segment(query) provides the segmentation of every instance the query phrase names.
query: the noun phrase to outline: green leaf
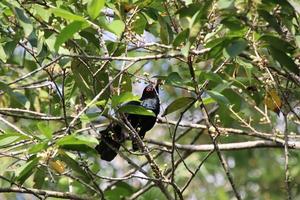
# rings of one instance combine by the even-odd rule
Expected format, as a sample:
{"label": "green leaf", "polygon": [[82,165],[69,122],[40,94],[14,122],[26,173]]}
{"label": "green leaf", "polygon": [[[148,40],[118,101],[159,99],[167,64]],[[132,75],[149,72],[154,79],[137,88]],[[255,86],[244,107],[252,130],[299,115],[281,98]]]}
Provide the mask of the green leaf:
{"label": "green leaf", "polygon": [[7,130],[6,129],[5,134],[0,135],[0,147],[3,146],[11,144],[14,142],[21,140],[23,140],[30,139],[30,138],[26,136],[14,131]]}
{"label": "green leaf", "polygon": [[219,0],[217,3],[218,7],[220,10],[225,9],[230,9],[234,8],[234,4],[235,0]]}
{"label": "green leaf", "polygon": [[93,147],[97,145],[98,144],[98,140],[93,137],[91,137],[80,135],[77,136],[73,135],[67,135],[57,141],[56,144],[60,146],[67,145],[73,145],[80,144],[87,145]]}
{"label": "green leaf", "polygon": [[37,168],[36,172],[35,172],[33,180],[34,184],[33,188],[39,189],[43,188],[43,185],[46,179],[46,173],[47,169],[45,168],[42,169],[38,168]]}
{"label": "green leaf", "polygon": [[230,88],[231,84],[232,86],[233,81],[228,82],[225,80],[224,79],[222,84],[218,84],[217,86],[213,88],[213,91],[221,93],[222,92],[226,89]]}
{"label": "green leaf", "polygon": [[95,152],[94,147],[98,144],[98,140],[93,137],[81,136],[68,135],[58,140],[56,143],[60,148],[65,149],[76,151],[89,152]]}
{"label": "green leaf", "polygon": [[28,154],[35,154],[41,152],[43,150],[47,149],[48,145],[48,142],[47,141],[45,142],[38,143],[32,146],[28,149]]}
{"label": "green leaf", "polygon": [[258,39],[261,40],[267,43],[268,45],[285,52],[291,53],[295,50],[295,46],[294,48],[289,42],[287,42],[284,40],[280,38],[270,35],[264,35]]}
{"label": "green leaf", "polygon": [[17,7],[14,7],[15,11],[15,13],[19,21],[19,22],[23,29],[26,37],[27,37],[32,33],[33,29],[33,25],[29,17],[28,18],[26,14],[24,13],[27,13],[23,10]]}
{"label": "green leaf", "polygon": [[0,60],[1,60],[5,63],[6,62],[8,57],[7,56],[1,43],[0,46]]}
{"label": "green leaf", "polygon": [[53,130],[51,126],[50,127],[48,122],[39,122],[37,125],[38,128],[41,133],[45,136],[46,136],[47,139],[51,139],[52,137]]}
{"label": "green leaf", "polygon": [[217,102],[212,98],[210,97],[206,97],[201,100],[203,100],[203,104],[206,105]]}
{"label": "green leaf", "polygon": [[196,101],[196,99],[192,97],[183,97],[179,98],[175,100],[170,104],[168,106],[165,110],[165,111],[162,116],[165,116],[180,109],[185,108]]}
{"label": "green leaf", "polygon": [[236,60],[237,63],[241,65],[244,69],[248,78],[249,83],[251,86],[252,82],[252,72],[254,68],[251,62],[252,61],[249,61],[240,57],[237,57]]}
{"label": "green leaf", "polygon": [[200,12],[203,10],[199,10],[192,18],[190,21],[189,28],[190,28],[189,39],[189,40],[191,43],[192,44],[195,40],[198,35],[201,28],[201,18],[203,13]]}
{"label": "green leaf", "polygon": [[58,51],[59,47],[65,42],[72,38],[74,34],[78,32],[83,29],[87,28],[90,25],[87,22],[83,21],[76,21],[72,22],[63,29],[58,35],[55,42],[54,46],[56,51]]}
{"label": "green leaf", "polygon": [[284,52],[278,49],[272,48],[274,47],[269,47],[269,49],[272,55],[273,59],[277,60],[280,64],[283,68],[284,67],[290,71],[295,73],[298,74],[299,74],[299,69],[297,65],[295,63],[291,57],[290,57]]}
{"label": "green leaf", "polygon": [[75,172],[76,172],[76,176],[78,177],[85,182],[88,183],[91,181],[90,177],[81,167],[77,161],[73,158],[68,153],[62,152],[59,154],[59,158],[70,168]]}
{"label": "green leaf", "polygon": [[171,72],[166,79],[165,84],[174,85],[182,85],[182,84],[184,81],[181,77],[178,72]]}
{"label": "green leaf", "polygon": [[39,17],[40,17],[46,22],[48,22],[50,17],[51,17],[51,12],[50,12],[47,10],[42,6],[38,4],[34,4],[32,5],[31,5]]}
{"label": "green leaf", "polygon": [[88,13],[92,19],[96,19],[98,15],[99,15],[101,10],[104,6],[105,4],[105,0],[89,0],[87,5],[87,9]]}
{"label": "green leaf", "polygon": [[[109,80],[109,76],[107,70],[101,70],[101,72],[100,70],[94,78],[93,76],[93,80],[94,92],[96,94],[100,93],[103,89],[108,84]],[[107,88],[101,96],[101,99],[103,99],[107,100],[110,96],[110,88]],[[124,81],[123,83],[122,81],[122,87],[123,85]],[[126,75],[122,76],[125,77],[126,77]]]}
{"label": "green leaf", "polygon": [[70,75],[66,77],[64,85],[64,95],[66,102],[70,102],[69,101],[71,98],[76,88],[75,85],[75,81],[73,76],[71,75]]}
{"label": "green leaf", "polygon": [[233,40],[224,50],[224,55],[227,57],[235,57],[241,53],[246,49],[248,44],[246,40],[239,38],[241,39]]}
{"label": "green leaf", "polygon": [[258,12],[261,17],[270,24],[270,26],[274,28],[274,30],[280,34],[282,33],[282,32],[281,28],[276,19],[273,15],[269,14],[270,13],[262,9],[259,9]]}
{"label": "green leaf", "polygon": [[89,123],[98,119],[102,112],[91,112],[93,113],[88,113],[81,115],[80,119],[81,121],[81,122],[85,123]]}
{"label": "green leaf", "polygon": [[63,18],[68,20],[83,21],[87,21],[81,16],[79,16],[72,13],[66,10],[59,8],[51,8],[50,11],[55,15]]}
{"label": "green leaf", "polygon": [[188,28],[178,34],[174,40],[173,42],[173,46],[176,47],[180,46],[183,42],[183,44],[187,41],[188,41],[190,29]]}
{"label": "green leaf", "polygon": [[191,48],[191,44],[192,43],[188,42],[187,43],[182,49],[181,47],[181,52],[183,55],[184,56],[187,58],[189,54],[190,46]]}
{"label": "green leaf", "polygon": [[134,193],[134,188],[132,187],[128,184],[124,182],[119,182],[112,188],[108,189],[104,191],[105,198],[108,200],[124,199]]}
{"label": "green leaf", "polygon": [[141,106],[135,105],[127,105],[129,104],[125,105],[121,107],[120,107],[119,111],[122,112],[132,114],[140,115],[151,116],[155,116],[155,113],[154,115],[153,111],[147,109]]}
{"label": "green leaf", "polygon": [[92,75],[85,65],[77,59],[72,60],[71,69],[72,70],[75,82],[79,89],[85,94],[90,98],[93,98],[93,91],[91,87],[93,84]]}
{"label": "green leaf", "polygon": [[125,25],[123,21],[119,20],[114,20],[113,22],[107,25],[108,30],[114,33],[119,37],[120,37],[123,32],[125,28]]}
{"label": "green leaf", "polygon": [[131,92],[125,92],[123,93],[118,96],[116,96],[116,95],[112,97],[112,107],[114,108],[123,103],[131,101],[139,101],[140,97],[132,94]]}
{"label": "green leaf", "polygon": [[16,170],[16,181],[21,184],[23,184],[27,179],[28,178],[32,175],[33,171],[35,170],[38,165],[39,161],[39,157],[35,157],[37,158],[34,158]]}
{"label": "green leaf", "polygon": [[287,0],[293,7],[298,14],[300,14],[300,4],[299,0]]}
{"label": "green leaf", "polygon": [[133,31],[137,33],[138,34],[143,34],[147,24],[147,19],[143,16],[145,15],[139,14],[138,14],[135,21],[134,21],[132,25],[133,27]]}
{"label": "green leaf", "polygon": [[233,105],[232,108],[234,110],[237,112],[241,109],[241,105],[246,102],[245,101],[239,94],[237,94],[239,93],[231,89],[224,89],[226,90],[222,91],[222,95],[226,98],[227,98],[231,105]]}
{"label": "green leaf", "polygon": [[218,92],[210,90],[206,90],[206,93],[216,101],[221,104],[226,105],[230,104],[229,103],[229,101],[225,96]]}
{"label": "green leaf", "polygon": [[177,10],[175,14],[179,14],[180,19],[181,18],[188,17],[192,17],[195,13],[199,11],[199,9],[201,6],[201,4],[197,3],[194,3],[190,4],[186,6],[184,6],[178,10]]}
{"label": "green leaf", "polygon": [[6,83],[0,81],[0,86],[1,90],[8,94],[10,98],[10,106],[14,108],[24,108],[25,105],[28,100],[24,94],[18,92],[14,92]]}
{"label": "green leaf", "polygon": [[1,135],[0,138],[0,147],[3,146],[5,146],[13,143],[17,141],[18,139],[19,141],[20,136],[7,134],[3,134],[5,135]]}
{"label": "green leaf", "polygon": [[151,188],[143,194],[142,194],[141,198],[137,199],[140,200],[151,200],[149,199],[154,200],[167,200],[165,196],[159,189],[160,188],[154,187]]}
{"label": "green leaf", "polygon": [[295,41],[298,48],[300,48],[300,35],[296,35],[295,37]]}
{"label": "green leaf", "polygon": [[165,22],[163,17],[159,16],[158,19],[160,26],[160,38],[163,44],[169,44],[170,40],[169,35],[167,23]]}
{"label": "green leaf", "polygon": [[231,30],[235,30],[234,31],[243,29],[244,27],[242,22],[241,24],[241,20],[238,19],[234,16],[229,16],[231,17],[227,17],[223,19],[222,19],[221,23],[225,25],[225,26]]}
{"label": "green leaf", "polygon": [[207,79],[208,80],[218,83],[222,83],[223,81],[223,79],[218,75],[214,73],[209,71],[210,72],[204,72],[204,71],[200,73],[199,77],[199,81],[200,83],[204,83]]}
{"label": "green leaf", "polygon": [[23,94],[19,92],[14,92],[10,93],[11,102],[9,103],[11,103],[10,106],[14,108],[25,108],[26,102],[28,102],[28,101],[27,97]]}
{"label": "green leaf", "polygon": [[230,39],[225,37],[221,37],[223,38],[212,39],[214,40],[209,41],[206,45],[207,48],[211,48],[211,49],[208,54],[208,57],[211,58],[217,59],[217,58],[221,57],[222,52],[225,47],[230,43]]}

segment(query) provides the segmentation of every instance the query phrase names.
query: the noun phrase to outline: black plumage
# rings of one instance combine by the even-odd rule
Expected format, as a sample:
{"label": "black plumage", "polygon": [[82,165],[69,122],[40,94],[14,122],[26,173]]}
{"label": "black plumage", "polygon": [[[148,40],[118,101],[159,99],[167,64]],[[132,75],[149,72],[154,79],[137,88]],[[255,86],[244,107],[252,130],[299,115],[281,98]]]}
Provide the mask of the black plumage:
{"label": "black plumage", "polygon": [[[160,110],[160,106],[158,94],[158,84],[154,86],[150,84],[144,88],[142,96],[139,101],[131,101],[124,105],[131,105],[142,106],[145,108],[154,112],[155,116],[151,116],[132,114],[126,114],[126,118],[130,123],[132,127],[136,130],[142,140],[148,130],[149,131],[154,125],[156,121],[157,116]],[[100,144],[96,146],[96,150],[100,155],[103,160],[109,161],[113,160],[116,156],[121,144],[124,140],[124,135],[122,127],[118,124],[113,123],[108,126],[105,130],[101,131],[101,140]],[[138,150],[138,146],[133,139],[132,146],[134,151]]]}

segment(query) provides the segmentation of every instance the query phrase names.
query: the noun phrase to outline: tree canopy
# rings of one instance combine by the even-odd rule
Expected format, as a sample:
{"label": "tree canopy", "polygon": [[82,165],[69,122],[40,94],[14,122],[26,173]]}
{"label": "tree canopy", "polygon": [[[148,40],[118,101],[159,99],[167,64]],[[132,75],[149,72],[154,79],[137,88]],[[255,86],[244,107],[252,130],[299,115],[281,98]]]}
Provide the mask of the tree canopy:
{"label": "tree canopy", "polygon": [[[300,4],[298,0],[154,0],[1,0],[0,7],[0,199],[26,198],[47,199],[141,199],[267,199],[300,199],[300,153],[300,100]],[[118,157],[110,163],[101,160],[94,148],[102,138],[99,132],[112,122],[127,125],[120,116],[124,112],[146,115],[154,114],[134,106],[120,109],[121,105],[132,100],[138,100],[145,85],[161,80],[159,96],[161,104],[161,111],[154,128],[148,133],[143,141],[138,136],[140,151],[133,153],[129,140],[122,144]],[[136,134],[134,130],[127,127],[129,133]]]}

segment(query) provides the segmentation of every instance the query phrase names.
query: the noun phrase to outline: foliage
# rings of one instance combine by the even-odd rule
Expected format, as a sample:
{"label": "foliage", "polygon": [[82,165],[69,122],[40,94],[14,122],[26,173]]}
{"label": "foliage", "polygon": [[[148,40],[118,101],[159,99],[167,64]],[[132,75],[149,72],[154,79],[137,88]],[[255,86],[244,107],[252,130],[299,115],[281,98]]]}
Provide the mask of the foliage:
{"label": "foliage", "polygon": [[[45,196],[53,198],[86,199],[171,199],[175,196],[181,199],[282,199],[287,197],[300,198],[299,183],[300,172],[298,151],[300,145],[299,141],[300,107],[300,50],[300,3],[296,0],[201,0],[197,1],[87,0],[80,1],[48,0],[1,0],[0,8],[0,163],[0,192],[28,193],[38,198]],[[161,79],[164,83],[160,88],[160,97],[163,107],[159,124],[146,136],[144,154],[133,154],[127,141],[121,149],[122,155],[109,164],[100,160],[94,148],[99,142],[99,131],[111,121],[118,121],[119,111],[153,116],[150,111],[132,106],[121,106],[126,102],[140,99],[133,93],[133,88],[143,88],[143,83],[153,82],[153,77]],[[3,198],[16,198],[11,194],[5,193]],[[253,149],[261,146],[268,149]],[[225,160],[228,166],[222,164]]]}

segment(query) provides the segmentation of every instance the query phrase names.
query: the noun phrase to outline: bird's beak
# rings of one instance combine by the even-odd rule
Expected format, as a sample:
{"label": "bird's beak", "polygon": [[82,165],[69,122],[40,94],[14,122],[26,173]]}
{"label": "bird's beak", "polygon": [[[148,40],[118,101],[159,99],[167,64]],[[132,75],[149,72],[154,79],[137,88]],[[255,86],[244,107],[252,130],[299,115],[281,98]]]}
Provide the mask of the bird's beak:
{"label": "bird's beak", "polygon": [[154,87],[157,93],[159,92],[159,86],[163,84],[163,83],[162,79],[157,79],[155,82],[155,83]]}

